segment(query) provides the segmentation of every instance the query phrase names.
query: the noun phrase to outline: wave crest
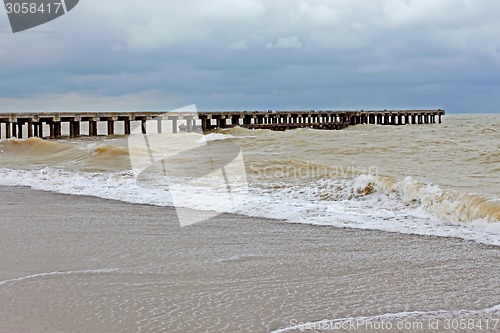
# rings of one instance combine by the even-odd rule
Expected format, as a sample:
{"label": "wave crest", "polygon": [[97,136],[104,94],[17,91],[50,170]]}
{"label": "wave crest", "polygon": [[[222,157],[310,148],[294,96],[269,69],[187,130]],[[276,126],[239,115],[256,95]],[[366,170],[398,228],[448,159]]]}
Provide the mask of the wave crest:
{"label": "wave crest", "polygon": [[489,222],[500,222],[500,202],[485,198],[478,195],[463,193],[449,189],[445,189],[433,184],[425,184],[408,177],[399,182],[387,177],[383,177],[368,175],[361,175],[353,180],[349,193],[357,197],[375,195],[381,195],[399,202],[421,215],[429,215],[450,222],[471,222],[479,220]]}

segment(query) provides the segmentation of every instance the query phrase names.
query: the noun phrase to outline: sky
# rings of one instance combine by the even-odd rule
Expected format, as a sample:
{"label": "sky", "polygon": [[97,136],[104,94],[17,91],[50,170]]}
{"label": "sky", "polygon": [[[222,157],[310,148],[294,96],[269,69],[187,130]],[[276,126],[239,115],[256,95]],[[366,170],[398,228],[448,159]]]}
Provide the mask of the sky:
{"label": "sky", "polygon": [[51,22],[13,35],[5,11],[0,9],[0,112],[173,110],[194,103],[199,110],[287,110],[302,109],[329,110],[442,108],[451,113],[476,113],[499,112],[500,96],[500,0],[168,0],[82,0],[73,10]]}

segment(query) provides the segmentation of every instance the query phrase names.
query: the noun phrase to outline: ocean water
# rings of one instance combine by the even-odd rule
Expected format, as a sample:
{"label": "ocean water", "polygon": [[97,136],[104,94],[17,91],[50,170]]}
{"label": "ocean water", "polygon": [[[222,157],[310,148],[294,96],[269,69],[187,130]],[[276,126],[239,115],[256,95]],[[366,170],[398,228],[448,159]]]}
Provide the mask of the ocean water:
{"label": "ocean water", "polygon": [[[395,126],[357,125],[340,131],[327,131],[304,129],[282,132],[236,128],[221,130],[205,135],[191,133],[147,135],[147,148],[142,135],[70,139],[51,141],[34,138],[23,140],[0,140],[0,185],[20,186],[75,195],[87,195],[136,203],[192,208],[212,213],[227,212],[284,220],[293,223],[312,224],[460,238],[487,244],[500,245],[500,114],[488,115],[458,115],[446,116],[443,124]],[[161,165],[168,172],[156,173],[147,168],[154,156],[168,157],[168,165]],[[226,191],[228,184],[235,185],[229,198]],[[224,172],[215,172],[224,166]]]}

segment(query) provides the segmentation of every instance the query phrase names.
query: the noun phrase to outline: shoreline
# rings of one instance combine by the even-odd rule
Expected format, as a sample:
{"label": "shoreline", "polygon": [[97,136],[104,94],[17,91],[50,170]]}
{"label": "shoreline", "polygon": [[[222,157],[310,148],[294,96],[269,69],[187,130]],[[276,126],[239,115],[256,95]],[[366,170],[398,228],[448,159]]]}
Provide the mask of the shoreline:
{"label": "shoreline", "polygon": [[[359,228],[348,226],[342,226],[313,223],[305,223],[289,221],[284,219],[246,215],[237,213],[219,213],[215,211],[209,211],[219,214],[216,216],[223,215],[233,216],[234,218],[253,219],[269,221],[275,223],[279,223],[295,225],[302,225],[310,227],[327,228],[332,228],[342,230],[354,230],[372,232],[377,232],[390,234],[405,235],[412,237],[422,237],[432,239],[453,239],[474,244],[500,249],[500,245],[483,242],[477,240],[464,238],[459,236],[447,235],[441,235],[418,233],[398,231],[385,230],[373,228]],[[71,194],[58,192],[42,189],[34,189],[28,186],[22,185],[0,185],[0,191],[4,188],[18,188],[43,193],[57,195],[100,200],[111,203],[124,204],[135,206],[139,206],[161,208],[168,209],[175,211],[175,206],[165,206],[145,203],[124,201],[117,199],[107,198],[85,194]],[[190,211],[197,212],[200,210],[195,210],[188,208],[181,208]]]}
{"label": "shoreline", "polygon": [[[0,330],[5,331],[37,331],[29,328],[46,327],[48,332],[121,331],[137,331],[141,322],[146,326],[143,331],[194,332],[266,332],[286,328],[291,321],[314,322],[322,319],[367,316],[413,311],[466,310],[483,310],[500,303],[500,281],[496,278],[500,273],[500,247],[456,238],[392,233],[381,231],[301,224],[239,215],[223,214],[198,225],[181,228],[176,220],[174,208],[135,204],[93,197],[68,195],[16,187],[0,187],[2,192],[0,224],[0,281],[36,274],[55,272],[77,272],[59,276],[43,276],[16,283],[0,284]],[[84,273],[100,269],[116,269],[109,273]],[[141,312],[152,307],[157,314],[151,317]],[[137,308],[123,305],[132,300],[137,303]],[[109,302],[110,299],[120,299],[126,303]],[[68,309],[68,299],[73,299],[72,309]],[[145,300],[159,298],[156,304]],[[131,286],[143,284],[143,288],[136,289]]]}

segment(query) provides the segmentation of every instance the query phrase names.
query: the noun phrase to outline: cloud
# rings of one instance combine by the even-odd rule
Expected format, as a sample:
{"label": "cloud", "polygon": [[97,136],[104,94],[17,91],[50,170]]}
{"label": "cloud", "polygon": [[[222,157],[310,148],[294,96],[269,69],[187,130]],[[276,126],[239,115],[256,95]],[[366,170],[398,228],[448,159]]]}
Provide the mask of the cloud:
{"label": "cloud", "polygon": [[67,15],[38,28],[14,35],[9,33],[7,17],[0,15],[0,56],[0,111],[30,107],[37,103],[68,109],[89,109],[123,107],[123,101],[140,108],[175,108],[184,104],[196,103],[202,109],[257,107],[271,108],[300,107],[311,108],[360,107],[369,108],[371,103],[389,108],[410,105],[441,103],[467,110],[476,103],[471,97],[468,103],[464,98],[471,87],[489,87],[470,96],[481,98],[481,104],[498,105],[500,42],[498,38],[500,2],[484,0],[272,0],[161,1],[110,0],[105,2],[90,0],[81,3]]}

